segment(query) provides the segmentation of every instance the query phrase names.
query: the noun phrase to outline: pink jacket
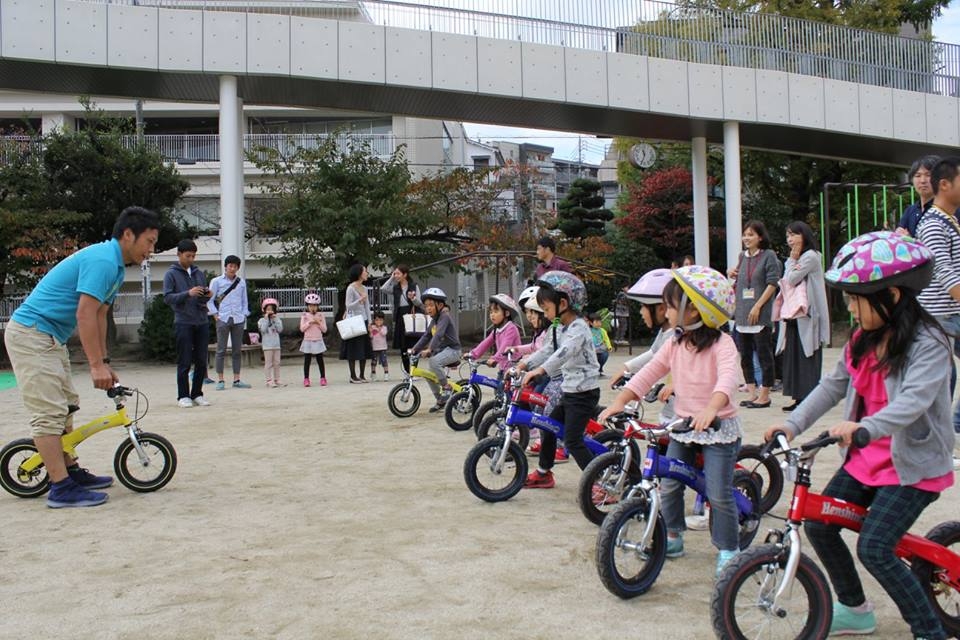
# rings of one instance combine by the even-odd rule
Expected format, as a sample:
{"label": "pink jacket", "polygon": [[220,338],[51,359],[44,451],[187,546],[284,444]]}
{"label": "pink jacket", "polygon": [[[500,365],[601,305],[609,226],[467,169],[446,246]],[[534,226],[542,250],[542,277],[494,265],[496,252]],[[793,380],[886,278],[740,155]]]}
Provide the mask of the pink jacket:
{"label": "pink jacket", "polygon": [[[314,341],[323,339],[323,334],[327,329],[324,315],[322,312],[312,313],[306,311],[301,315],[300,324],[300,329],[304,336],[304,340]],[[310,322],[316,318],[320,320],[320,325]]]}
{"label": "pink jacket", "polygon": [[510,367],[510,362],[505,350],[511,347],[516,347],[520,345],[520,334],[517,325],[511,321],[507,321],[500,327],[493,330],[469,353],[472,358],[477,359],[493,346],[495,351],[492,357],[496,362],[499,369],[504,370]]}
{"label": "pink jacket", "polygon": [[514,348],[514,353],[515,357],[521,357],[526,356],[540,349],[549,332],[549,328],[541,332],[529,343],[524,345],[520,345]]}
{"label": "pink jacket", "polygon": [[720,391],[728,397],[727,404],[716,414],[720,418],[730,418],[738,413],[731,401],[735,398],[739,379],[739,355],[732,338],[727,334],[722,334],[719,340],[706,350],[698,353],[671,338],[660,349],[649,363],[630,379],[626,386],[640,398],[659,380],[671,372],[675,395],[675,412],[680,417],[693,417],[707,406],[713,393]]}

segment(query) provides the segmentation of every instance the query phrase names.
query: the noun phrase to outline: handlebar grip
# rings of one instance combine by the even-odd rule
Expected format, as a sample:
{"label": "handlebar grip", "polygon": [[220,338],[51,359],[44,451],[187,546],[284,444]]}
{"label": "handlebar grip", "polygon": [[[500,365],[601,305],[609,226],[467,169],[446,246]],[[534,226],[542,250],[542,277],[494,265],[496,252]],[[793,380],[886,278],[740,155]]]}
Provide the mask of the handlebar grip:
{"label": "handlebar grip", "polygon": [[779,437],[781,436],[786,437],[786,433],[780,429],[771,434],[771,438],[761,447],[759,454],[762,458],[768,457],[776,446],[779,446]]}
{"label": "handlebar grip", "polygon": [[[692,424],[693,420],[693,417],[688,417],[683,419],[682,426],[671,428],[672,433],[680,434],[689,432],[693,430]],[[720,420],[714,420],[707,428],[711,430],[720,430]]]}
{"label": "handlebar grip", "polygon": [[868,429],[861,427],[855,431],[852,436],[852,444],[857,448],[862,448],[868,446],[871,441],[871,435]]}
{"label": "handlebar grip", "polygon": [[129,389],[118,384],[111,388],[106,391],[108,397],[113,398],[120,396],[124,396],[129,395]]}

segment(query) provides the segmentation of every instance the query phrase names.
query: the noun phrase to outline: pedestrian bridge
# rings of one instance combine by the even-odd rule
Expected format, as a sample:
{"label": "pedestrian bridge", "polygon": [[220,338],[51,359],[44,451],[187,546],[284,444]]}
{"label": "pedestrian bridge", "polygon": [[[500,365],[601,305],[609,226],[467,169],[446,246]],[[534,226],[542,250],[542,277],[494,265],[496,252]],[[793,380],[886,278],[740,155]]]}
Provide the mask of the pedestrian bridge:
{"label": "pedestrian bridge", "polygon": [[[537,17],[445,9],[391,0],[322,2],[192,0],[0,0],[0,88],[169,100],[218,102],[220,75],[236,75],[239,95],[245,103],[339,108],[655,139],[722,141],[722,122],[737,121],[742,146],[903,165],[922,153],[960,147],[957,47],[760,14],[682,9],[671,4],[634,0],[557,0]],[[503,2],[481,0],[475,3],[495,10]],[[529,9],[552,3],[508,3]]]}

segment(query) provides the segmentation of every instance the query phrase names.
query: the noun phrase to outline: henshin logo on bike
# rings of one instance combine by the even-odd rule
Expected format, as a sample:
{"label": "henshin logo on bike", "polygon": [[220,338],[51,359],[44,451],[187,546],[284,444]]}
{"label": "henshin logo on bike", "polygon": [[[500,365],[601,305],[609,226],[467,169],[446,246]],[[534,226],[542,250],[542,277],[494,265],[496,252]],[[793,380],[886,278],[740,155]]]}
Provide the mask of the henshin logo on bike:
{"label": "henshin logo on bike", "polygon": [[859,513],[854,508],[837,506],[828,502],[823,502],[821,510],[821,515],[826,516],[833,516],[846,519],[855,522],[863,523],[864,515]]}

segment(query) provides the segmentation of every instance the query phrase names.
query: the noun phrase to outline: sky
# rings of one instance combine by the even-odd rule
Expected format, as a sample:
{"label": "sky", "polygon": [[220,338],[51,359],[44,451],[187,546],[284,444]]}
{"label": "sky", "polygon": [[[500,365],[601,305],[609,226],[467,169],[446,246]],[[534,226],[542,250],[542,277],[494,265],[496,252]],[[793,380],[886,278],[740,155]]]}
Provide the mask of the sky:
{"label": "sky", "polygon": [[[474,123],[465,123],[464,127],[471,138],[480,140],[485,142],[495,140],[525,141],[555,147],[554,157],[571,160],[575,160],[582,156],[583,161],[593,164],[599,164],[602,160],[606,149],[612,141],[608,139],[599,139],[592,136],[580,136],[574,133],[550,131]],[[933,26],[934,37],[937,41],[960,45],[960,0],[954,0],[954,6],[945,9],[940,18],[936,20]]]}

